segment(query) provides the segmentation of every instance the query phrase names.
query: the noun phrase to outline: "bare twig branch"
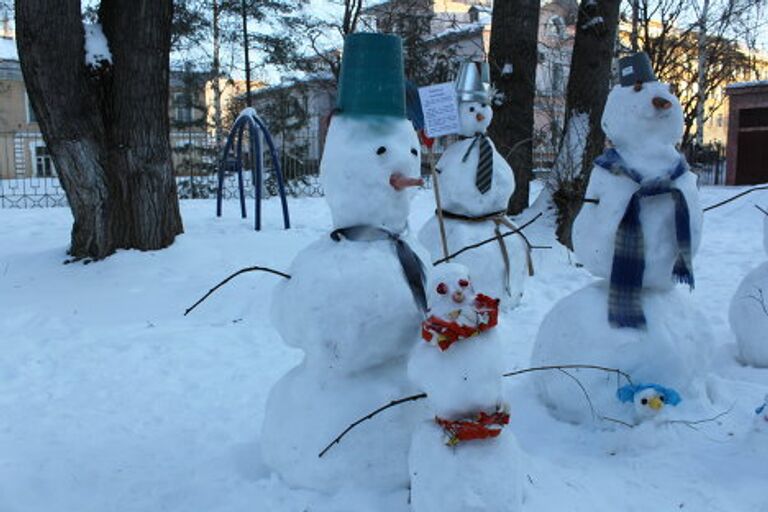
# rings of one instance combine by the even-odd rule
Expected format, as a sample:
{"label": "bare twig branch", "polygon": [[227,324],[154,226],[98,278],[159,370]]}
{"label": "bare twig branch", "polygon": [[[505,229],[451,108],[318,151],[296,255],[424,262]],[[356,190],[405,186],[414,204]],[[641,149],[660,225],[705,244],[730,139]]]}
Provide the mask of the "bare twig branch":
{"label": "bare twig branch", "polygon": [[619,369],[587,364],[567,364],[565,365],[553,365],[527,368],[503,374],[504,377],[509,377],[531,372],[570,369],[590,369],[613,373],[624,378],[630,385],[634,385],[629,374]]}
{"label": "bare twig branch", "polygon": [[729,203],[739,198],[756,191],[768,190],[768,186],[758,186],[749,189],[729,198],[725,200],[715,204],[707,207],[702,210],[705,212],[714,209]]}
{"label": "bare twig branch", "polygon": [[188,315],[194,309],[218,289],[235,277],[241,274],[253,271],[261,271],[270,273],[289,279],[292,277],[288,274],[266,267],[256,266],[244,268],[232,274],[212,288],[202,297],[185,311],[184,316]]}
{"label": "bare twig branch", "polygon": [[[432,264],[435,266],[444,263],[466,251],[477,248],[486,244],[494,242],[499,239],[495,236],[477,243],[469,245],[449,255],[448,257],[437,260]],[[540,218],[543,214],[541,212],[517,229],[508,232],[501,235],[502,238],[521,232],[522,230],[530,225]]]}
{"label": "bare twig branch", "polygon": [[381,412],[392,407],[411,401],[416,401],[427,397],[426,393],[421,393],[392,401],[385,405],[373,411],[367,415],[357,420],[351,424],[318,454],[318,458],[322,458],[332,446],[339,443],[342,438],[350,431],[358,425],[363,422],[371,419]]}
{"label": "bare twig branch", "polygon": [[768,216],[768,210],[765,209],[756,204],[754,206],[761,212],[765,215]]}

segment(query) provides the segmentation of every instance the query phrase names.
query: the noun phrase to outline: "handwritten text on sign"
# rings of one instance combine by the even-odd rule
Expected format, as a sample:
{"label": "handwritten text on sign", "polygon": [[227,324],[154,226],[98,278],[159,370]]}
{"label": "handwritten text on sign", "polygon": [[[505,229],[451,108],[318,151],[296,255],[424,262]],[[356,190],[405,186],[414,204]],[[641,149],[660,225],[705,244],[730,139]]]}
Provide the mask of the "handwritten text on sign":
{"label": "handwritten text on sign", "polygon": [[431,138],[458,133],[460,128],[456,95],[455,90],[455,85],[452,81],[419,88],[419,95],[425,122],[425,131],[427,136]]}

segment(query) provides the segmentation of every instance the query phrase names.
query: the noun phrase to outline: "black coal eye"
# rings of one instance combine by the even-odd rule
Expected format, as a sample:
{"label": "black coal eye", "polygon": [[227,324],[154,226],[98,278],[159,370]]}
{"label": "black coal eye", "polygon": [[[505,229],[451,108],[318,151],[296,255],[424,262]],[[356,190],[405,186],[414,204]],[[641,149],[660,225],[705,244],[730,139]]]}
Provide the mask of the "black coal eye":
{"label": "black coal eye", "polygon": [[662,395],[663,396],[659,396],[659,399],[661,402],[665,402],[665,397]]}
{"label": "black coal eye", "polygon": [[475,107],[470,107],[469,110],[470,112],[474,112],[475,111]]}
{"label": "black coal eye", "polygon": [[486,104],[482,103],[484,104],[481,104],[481,107],[484,108],[486,107]]}
{"label": "black coal eye", "polygon": [[643,405],[647,405],[648,401],[646,398],[643,398],[641,401],[641,402]]}
{"label": "black coal eye", "polygon": [[417,156],[418,154],[418,153],[417,149],[413,148],[412,147],[410,151],[412,155]]}
{"label": "black coal eye", "polygon": [[376,154],[379,155],[381,155],[385,153],[386,151],[386,147],[382,146],[381,146],[376,150]]}

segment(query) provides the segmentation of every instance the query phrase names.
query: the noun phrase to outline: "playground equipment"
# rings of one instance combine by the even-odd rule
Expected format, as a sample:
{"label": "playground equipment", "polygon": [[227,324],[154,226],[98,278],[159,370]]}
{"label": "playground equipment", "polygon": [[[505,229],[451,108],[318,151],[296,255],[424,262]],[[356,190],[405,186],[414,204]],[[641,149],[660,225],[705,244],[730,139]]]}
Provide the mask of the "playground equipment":
{"label": "playground equipment", "polygon": [[[241,112],[235,121],[226,142],[218,170],[217,205],[217,218],[222,216],[222,204],[225,170],[232,167],[237,175],[241,213],[241,218],[247,218],[243,174],[243,137],[247,127],[249,135],[252,177],[255,190],[255,231],[261,231],[261,202],[263,182],[263,169],[262,140],[266,142],[270,153],[272,168],[277,185],[278,193],[281,200],[284,226],[285,230],[290,228],[290,222],[283,177],[280,165],[280,160],[270,133],[266,125],[253,108],[249,107]],[[229,158],[234,146],[234,159]]]}

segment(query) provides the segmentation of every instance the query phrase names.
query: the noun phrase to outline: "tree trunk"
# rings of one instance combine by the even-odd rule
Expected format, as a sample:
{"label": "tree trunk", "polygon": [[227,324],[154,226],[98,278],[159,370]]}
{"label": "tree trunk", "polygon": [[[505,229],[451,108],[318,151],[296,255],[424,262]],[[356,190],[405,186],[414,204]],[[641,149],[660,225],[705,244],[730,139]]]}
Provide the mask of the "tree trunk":
{"label": "tree trunk", "polygon": [[220,48],[221,44],[220,37],[220,21],[218,0],[213,0],[213,19],[212,23],[213,33],[213,51],[212,74],[214,78],[213,84],[214,120],[214,132],[215,146],[217,154],[222,149],[223,143],[222,110],[221,100],[222,96],[220,80],[221,79]]}
{"label": "tree trunk", "polygon": [[180,217],[169,142],[168,89],[171,15],[171,0],[102,0],[99,17],[111,51],[113,64],[93,68],[86,67],[84,57],[84,33],[79,0],[16,0],[16,21],[20,61],[26,87],[46,144],[50,150],[74,217],[70,253],[74,257],[104,258],[120,248],[151,250],[167,247],[183,229]]}
{"label": "tree trunk", "polygon": [[537,46],[540,5],[539,0],[497,0],[493,7],[489,58],[492,82],[504,96],[503,104],[494,107],[494,117],[489,132],[498,149],[514,170],[517,185],[508,207],[509,213],[516,215],[528,206],[529,188],[532,176],[533,158],[534,104],[536,89],[535,81],[538,51]]}
{"label": "tree trunk", "polygon": [[573,221],[581,208],[593,161],[604,150],[605,136],[601,127],[601,120],[606,99],[610,88],[611,70],[619,18],[619,0],[583,0],[580,6],[568,85],[566,102],[565,133],[562,139],[555,170],[559,186],[553,195],[558,211],[557,238],[567,248],[572,248],[571,233]]}

